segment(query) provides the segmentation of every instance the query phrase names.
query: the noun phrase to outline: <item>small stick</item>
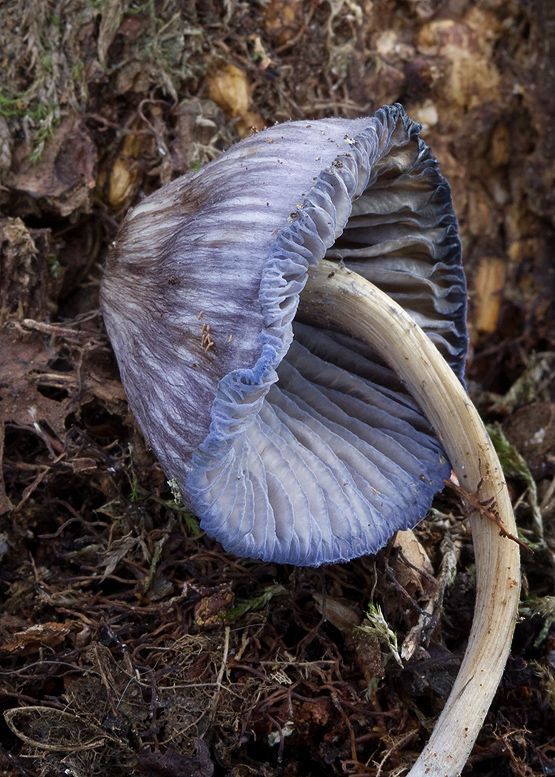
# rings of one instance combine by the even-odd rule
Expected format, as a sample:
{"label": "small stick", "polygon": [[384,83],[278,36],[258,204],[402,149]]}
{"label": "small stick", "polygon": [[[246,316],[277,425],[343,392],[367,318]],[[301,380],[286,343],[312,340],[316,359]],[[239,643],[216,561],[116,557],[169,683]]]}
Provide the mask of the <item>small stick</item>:
{"label": "small stick", "polygon": [[469,503],[469,505],[498,526],[501,536],[505,537],[516,543],[528,553],[533,555],[533,551],[526,543],[516,536],[507,531],[500,518],[494,501],[490,501],[485,503],[479,500],[477,495],[472,495],[450,480],[444,479],[444,485],[454,491],[461,498]]}
{"label": "small stick", "polygon": [[20,325],[14,324],[19,331],[32,330],[40,331],[45,334],[64,338],[70,340],[85,341],[94,338],[94,333],[87,331],[70,329],[70,328],[38,321],[26,318],[22,320]]}

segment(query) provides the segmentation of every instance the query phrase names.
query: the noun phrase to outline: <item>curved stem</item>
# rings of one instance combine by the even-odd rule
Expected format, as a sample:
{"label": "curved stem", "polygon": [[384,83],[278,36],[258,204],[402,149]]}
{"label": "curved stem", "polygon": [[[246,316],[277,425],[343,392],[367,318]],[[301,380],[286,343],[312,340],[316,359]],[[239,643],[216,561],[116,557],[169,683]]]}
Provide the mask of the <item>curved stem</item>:
{"label": "curved stem", "polygon": [[[417,401],[441,440],[463,489],[487,504],[491,512],[497,512],[506,530],[516,535],[514,516],[499,460],[476,409],[441,354],[422,330],[399,305],[359,275],[324,259],[317,268],[309,270],[309,279],[300,300],[299,314],[322,325],[348,332],[372,346],[396,372]],[[508,655],[516,618],[520,586],[520,561],[517,544],[501,534],[498,527],[475,510],[471,517],[476,559],[477,587],[475,613],[467,649],[449,698],[427,745],[409,773],[409,777],[454,777],[463,769],[500,681]]]}

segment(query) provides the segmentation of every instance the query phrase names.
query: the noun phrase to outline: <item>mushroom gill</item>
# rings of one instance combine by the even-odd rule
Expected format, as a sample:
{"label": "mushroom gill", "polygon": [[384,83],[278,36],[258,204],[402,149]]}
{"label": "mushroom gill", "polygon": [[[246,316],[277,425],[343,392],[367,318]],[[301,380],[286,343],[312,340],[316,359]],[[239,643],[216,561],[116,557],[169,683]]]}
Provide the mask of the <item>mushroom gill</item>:
{"label": "mushroom gill", "polygon": [[418,135],[419,128],[397,104],[378,111],[374,117],[352,120],[333,119],[277,125],[242,141],[200,171],[175,180],[138,205],[125,219],[109,258],[102,287],[102,308],[130,404],[168,477],[177,480],[185,502],[199,515],[202,527],[235,554],[313,567],[376,552],[396,530],[414,526],[424,515],[451,469],[444,450],[423,412],[391,368],[371,348],[349,332],[319,326],[309,320],[294,320],[308,269],[324,258],[345,264],[399,303],[435,344],[461,381],[467,342],[465,320],[466,289],[456,222],[448,188],[430,151]]}

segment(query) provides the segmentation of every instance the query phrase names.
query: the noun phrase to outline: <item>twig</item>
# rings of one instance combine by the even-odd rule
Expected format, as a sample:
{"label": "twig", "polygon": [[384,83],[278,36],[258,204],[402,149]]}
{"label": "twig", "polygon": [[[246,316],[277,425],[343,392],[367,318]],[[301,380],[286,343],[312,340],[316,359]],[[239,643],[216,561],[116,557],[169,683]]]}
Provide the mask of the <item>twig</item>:
{"label": "twig", "polygon": [[209,720],[209,725],[211,725],[215,717],[222,686],[222,682],[225,671],[227,667],[227,662],[229,650],[230,634],[230,626],[225,626],[225,632],[222,659],[216,682],[216,690],[211,702]]}
{"label": "twig", "polygon": [[477,495],[471,494],[450,480],[444,479],[444,485],[452,490],[465,500],[476,510],[482,515],[490,520],[499,528],[501,536],[505,537],[515,542],[527,552],[533,555],[533,550],[522,540],[508,531],[503,524],[498,513],[494,498],[484,503],[479,500]]}
{"label": "twig", "polygon": [[80,342],[92,339],[95,335],[91,332],[78,330],[76,331],[69,328],[37,321],[30,319],[23,319],[21,322],[21,327],[15,324],[18,329],[36,330],[46,334],[61,337],[70,340],[76,340]]}

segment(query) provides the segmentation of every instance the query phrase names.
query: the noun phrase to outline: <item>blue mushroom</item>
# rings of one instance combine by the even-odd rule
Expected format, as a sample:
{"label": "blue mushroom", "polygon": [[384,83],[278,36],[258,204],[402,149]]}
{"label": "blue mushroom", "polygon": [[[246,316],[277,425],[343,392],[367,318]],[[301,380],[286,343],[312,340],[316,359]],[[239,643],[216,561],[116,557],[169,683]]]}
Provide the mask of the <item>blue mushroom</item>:
{"label": "blue mushroom", "polygon": [[169,478],[177,481],[185,504],[195,511],[207,533],[236,555],[310,566],[344,561],[379,550],[396,530],[412,527],[425,516],[433,497],[451,472],[447,456],[424,414],[394,372],[373,350],[347,330],[324,328],[308,318],[295,318],[309,268],[325,257],[358,273],[398,302],[423,329],[462,382],[467,344],[465,283],[458,232],[449,189],[430,150],[419,136],[419,125],[409,119],[400,105],[379,109],[373,117],[292,122],[274,126],[241,141],[203,169],[177,179],[144,200],[126,216],[108,258],[101,291],[101,306],[130,406]]}

